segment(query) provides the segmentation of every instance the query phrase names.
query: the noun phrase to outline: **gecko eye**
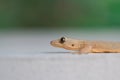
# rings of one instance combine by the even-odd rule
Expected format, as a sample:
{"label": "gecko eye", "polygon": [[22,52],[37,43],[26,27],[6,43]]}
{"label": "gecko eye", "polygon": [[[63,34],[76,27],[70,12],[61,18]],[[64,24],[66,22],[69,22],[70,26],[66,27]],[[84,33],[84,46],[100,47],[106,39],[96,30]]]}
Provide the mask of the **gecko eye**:
{"label": "gecko eye", "polygon": [[61,37],[60,42],[60,43],[64,43],[65,41],[65,37]]}

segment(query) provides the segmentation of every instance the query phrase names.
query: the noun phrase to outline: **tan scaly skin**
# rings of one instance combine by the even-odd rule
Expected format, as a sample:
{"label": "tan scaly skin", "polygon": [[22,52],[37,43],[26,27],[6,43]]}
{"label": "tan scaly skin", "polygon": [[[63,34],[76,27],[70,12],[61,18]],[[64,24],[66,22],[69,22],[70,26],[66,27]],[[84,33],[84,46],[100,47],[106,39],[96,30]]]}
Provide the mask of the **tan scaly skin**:
{"label": "tan scaly skin", "polygon": [[63,48],[69,50],[79,51],[79,53],[120,53],[120,42],[115,42],[101,41],[95,41],[81,40],[73,39],[65,37],[61,37],[60,39],[54,40],[50,42],[51,45],[55,47]]}

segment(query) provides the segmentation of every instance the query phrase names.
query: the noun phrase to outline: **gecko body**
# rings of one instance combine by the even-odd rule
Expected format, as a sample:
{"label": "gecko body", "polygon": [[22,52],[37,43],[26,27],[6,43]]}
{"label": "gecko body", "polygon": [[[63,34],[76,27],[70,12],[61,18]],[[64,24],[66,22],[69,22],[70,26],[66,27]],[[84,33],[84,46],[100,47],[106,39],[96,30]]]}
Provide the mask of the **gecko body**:
{"label": "gecko body", "polygon": [[57,39],[50,42],[51,45],[55,47],[63,48],[68,50],[72,50],[79,51],[81,53],[120,53],[120,42],[116,42],[102,41],[96,41],[82,40],[73,39],[65,37],[61,37],[60,39]]}

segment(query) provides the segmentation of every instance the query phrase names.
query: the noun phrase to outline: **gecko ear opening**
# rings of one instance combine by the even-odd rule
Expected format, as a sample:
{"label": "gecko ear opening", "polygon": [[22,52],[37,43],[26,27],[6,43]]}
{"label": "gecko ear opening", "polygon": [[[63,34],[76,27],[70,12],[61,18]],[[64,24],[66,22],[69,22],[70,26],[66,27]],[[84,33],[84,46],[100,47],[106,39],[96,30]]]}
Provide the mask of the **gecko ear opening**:
{"label": "gecko ear opening", "polygon": [[60,42],[62,45],[65,41],[65,37],[61,37],[60,40]]}

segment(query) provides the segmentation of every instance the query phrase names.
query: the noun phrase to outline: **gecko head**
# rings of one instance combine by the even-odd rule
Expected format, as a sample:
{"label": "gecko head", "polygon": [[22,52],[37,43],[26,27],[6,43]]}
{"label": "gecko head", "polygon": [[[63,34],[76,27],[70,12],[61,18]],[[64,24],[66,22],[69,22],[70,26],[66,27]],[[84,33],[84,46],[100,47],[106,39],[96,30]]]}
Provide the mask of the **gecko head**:
{"label": "gecko head", "polygon": [[69,50],[79,50],[79,40],[69,38],[65,37],[61,37],[60,39],[54,40],[50,42],[51,45],[55,47],[63,48]]}

